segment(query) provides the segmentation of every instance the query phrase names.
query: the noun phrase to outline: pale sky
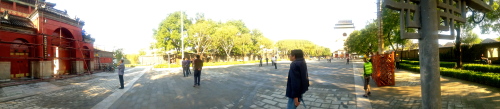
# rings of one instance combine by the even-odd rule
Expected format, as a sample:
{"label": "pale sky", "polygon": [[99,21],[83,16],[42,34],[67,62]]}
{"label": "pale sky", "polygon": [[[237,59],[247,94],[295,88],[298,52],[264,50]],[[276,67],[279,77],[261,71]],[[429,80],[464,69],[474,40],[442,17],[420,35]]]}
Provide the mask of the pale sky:
{"label": "pale sky", "polygon": [[206,18],[224,22],[228,20],[243,20],[249,29],[258,29],[262,31],[264,35],[274,41],[286,39],[304,39],[309,40],[319,45],[329,47],[336,37],[342,37],[341,34],[335,32],[334,27],[338,20],[352,20],[357,30],[362,29],[370,21],[376,18],[376,0],[308,0],[310,1],[298,0],[179,0],[175,1],[169,0],[46,0],[57,4],[55,8],[62,10],[66,10],[73,18],[75,15],[86,22],[84,29],[96,39],[95,46],[111,51],[111,50],[124,47],[125,53],[137,53],[140,48],[149,48],[150,43],[153,42],[153,29],[156,29],[161,21],[167,17],[167,15],[176,11],[185,11],[189,18],[194,18],[196,13],[204,13]]}

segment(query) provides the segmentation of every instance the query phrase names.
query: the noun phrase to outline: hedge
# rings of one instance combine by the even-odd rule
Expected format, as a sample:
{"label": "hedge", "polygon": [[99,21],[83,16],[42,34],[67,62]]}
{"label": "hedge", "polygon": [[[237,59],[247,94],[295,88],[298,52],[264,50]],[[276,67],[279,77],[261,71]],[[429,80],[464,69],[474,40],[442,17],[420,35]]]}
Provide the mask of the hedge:
{"label": "hedge", "polygon": [[[456,66],[456,62],[440,62],[440,67],[453,68],[457,67]],[[413,65],[419,65],[419,61],[412,61],[404,60],[400,63],[405,63]]]}
{"label": "hedge", "polygon": [[131,67],[144,66],[149,66],[149,65],[135,64],[125,64],[125,67]]}
{"label": "hedge", "polygon": [[465,70],[446,68],[440,68],[440,71],[441,75],[446,76],[447,76],[464,80],[475,82],[482,84],[488,85],[496,87],[500,87],[500,74],[498,73],[488,73],[478,72],[469,70]]}
{"label": "hedge", "polygon": [[[500,87],[500,73],[486,73],[468,70],[464,70],[449,68],[441,67],[440,69],[440,73],[441,75],[455,78],[469,81],[478,83],[492,86],[496,87]],[[409,64],[401,63],[400,66],[402,69],[406,69],[412,71],[420,73],[420,68],[417,66]]]}
{"label": "hedge", "polygon": [[[158,65],[154,65],[154,68],[169,68],[169,64],[156,64]],[[178,64],[170,64],[170,68],[175,68],[182,67],[182,65]]]}
{"label": "hedge", "polygon": [[481,72],[485,72],[500,73],[500,66],[496,65],[492,65],[476,64],[464,64],[463,67],[464,70],[469,70]]}
{"label": "hedge", "polygon": [[420,67],[418,65],[414,65],[402,63],[400,63],[400,68],[412,71],[416,72],[420,72]]}

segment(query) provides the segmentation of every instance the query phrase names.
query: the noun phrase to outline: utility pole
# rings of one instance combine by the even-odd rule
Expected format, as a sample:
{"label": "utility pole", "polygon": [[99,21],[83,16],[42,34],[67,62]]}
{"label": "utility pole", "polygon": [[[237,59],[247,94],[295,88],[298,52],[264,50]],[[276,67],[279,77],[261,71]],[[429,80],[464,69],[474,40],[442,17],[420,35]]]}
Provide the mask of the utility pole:
{"label": "utility pole", "polygon": [[180,15],[181,20],[180,18],[181,22],[181,50],[182,58],[180,59],[184,59],[184,35],[183,20],[183,13],[181,10]]}
{"label": "utility pole", "polygon": [[378,52],[379,54],[383,54],[384,50],[384,45],[383,32],[383,28],[382,23],[383,25],[382,16],[382,0],[376,0],[378,1],[377,6],[377,16],[379,29],[378,30]]}
{"label": "utility pole", "polygon": [[419,57],[420,63],[421,83],[422,105],[424,109],[436,109],[441,108],[441,91],[440,82],[439,55],[438,32],[438,24],[440,23],[437,18],[438,18],[438,13],[436,8],[438,3],[434,0],[421,0],[420,4],[421,18],[421,29],[419,29],[420,37],[418,40],[419,42],[419,51],[420,55]]}

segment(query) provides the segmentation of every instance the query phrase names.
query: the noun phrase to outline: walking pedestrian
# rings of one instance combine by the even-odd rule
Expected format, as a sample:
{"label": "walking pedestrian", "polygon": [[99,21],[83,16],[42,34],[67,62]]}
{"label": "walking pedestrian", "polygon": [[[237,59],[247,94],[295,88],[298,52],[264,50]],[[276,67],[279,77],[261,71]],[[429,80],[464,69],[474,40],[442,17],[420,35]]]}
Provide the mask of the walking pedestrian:
{"label": "walking pedestrian", "polygon": [[303,100],[303,96],[302,95],[307,91],[309,86],[308,73],[306,61],[304,59],[303,55],[303,51],[299,49],[295,49],[297,50],[292,50],[290,55],[289,56],[290,61],[292,61],[291,65],[290,63],[290,69],[288,73],[287,83],[286,92],[286,97],[288,97],[288,100],[287,109],[296,109],[301,103],[299,102],[302,102],[305,108],[307,108]]}
{"label": "walking pedestrian", "polygon": [[350,64],[349,63],[349,57],[346,57],[347,62],[346,60],[346,65]]}
{"label": "walking pedestrian", "polygon": [[259,58],[260,62],[259,67],[262,67],[262,57],[259,56]]}
{"label": "walking pedestrian", "polygon": [[276,56],[272,59],[274,59],[273,62],[276,70],[277,68],[277,56]]}
{"label": "walking pedestrian", "polygon": [[396,69],[400,69],[400,62],[401,60],[399,56],[398,55],[395,59],[396,65]]}
{"label": "walking pedestrian", "polygon": [[268,66],[268,57],[266,57],[266,66]]}
{"label": "walking pedestrian", "polygon": [[186,77],[188,76],[189,64],[190,62],[187,57],[183,59],[185,60],[182,61],[183,72],[185,78]]}
{"label": "walking pedestrian", "polygon": [[193,87],[197,86],[196,85],[200,86],[200,80],[201,72],[203,65],[203,61],[200,59],[200,55],[196,55],[196,58],[193,63],[194,73],[194,83]]}
{"label": "walking pedestrian", "polygon": [[190,67],[192,67],[193,59],[188,58],[189,64],[188,62],[188,67],[187,72],[188,70],[188,75],[192,73]]}
{"label": "walking pedestrian", "polygon": [[274,66],[275,58],[273,57],[271,58],[272,66]]}
{"label": "walking pedestrian", "polygon": [[371,95],[369,82],[370,80],[371,75],[373,71],[372,72],[372,68],[371,59],[369,61],[364,63],[364,75],[363,73],[364,81],[364,86],[365,94],[362,96],[367,97]]}
{"label": "walking pedestrian", "polygon": [[125,66],[124,65],[124,60],[122,60],[124,59],[120,60],[118,67],[118,73],[120,85],[120,88],[118,89],[124,89],[124,79],[123,78]]}

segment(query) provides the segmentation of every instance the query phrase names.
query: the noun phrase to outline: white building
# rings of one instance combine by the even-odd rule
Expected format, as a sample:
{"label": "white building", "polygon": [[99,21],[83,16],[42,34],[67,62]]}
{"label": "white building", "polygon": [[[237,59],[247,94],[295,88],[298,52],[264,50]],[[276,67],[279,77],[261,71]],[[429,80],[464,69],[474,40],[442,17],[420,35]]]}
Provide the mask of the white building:
{"label": "white building", "polygon": [[344,49],[344,43],[348,37],[355,29],[355,27],[351,20],[339,20],[337,24],[336,23],[334,29],[334,33],[335,35],[333,36],[334,42],[330,47],[331,51],[332,49],[333,55],[334,57],[338,56],[339,57],[343,57],[346,52]]}

